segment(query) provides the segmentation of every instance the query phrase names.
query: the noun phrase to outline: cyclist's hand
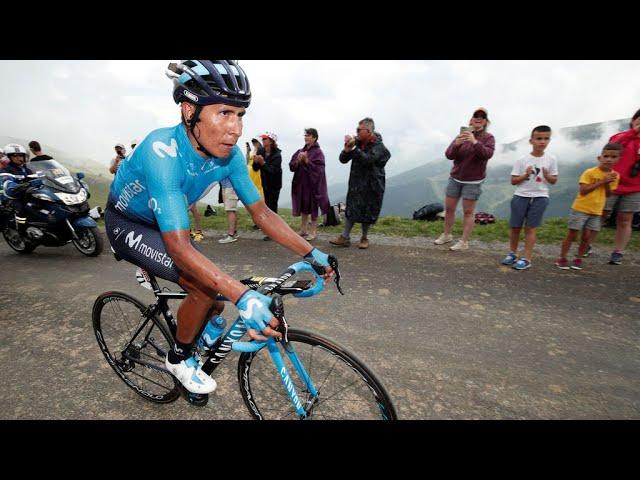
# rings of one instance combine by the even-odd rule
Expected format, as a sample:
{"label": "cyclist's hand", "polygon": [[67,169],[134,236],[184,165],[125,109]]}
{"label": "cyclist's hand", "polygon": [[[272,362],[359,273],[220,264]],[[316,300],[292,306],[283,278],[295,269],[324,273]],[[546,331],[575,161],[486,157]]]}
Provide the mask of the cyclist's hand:
{"label": "cyclist's hand", "polygon": [[333,269],[330,267],[328,255],[322,252],[316,248],[315,248],[303,258],[314,266],[320,266],[325,268],[325,273],[322,275],[325,280],[329,279],[333,273]]}
{"label": "cyclist's hand", "polygon": [[279,340],[282,335],[274,329],[278,326],[278,320],[273,315],[269,308],[271,302],[271,298],[252,290],[247,290],[238,300],[236,303],[239,313],[246,325],[250,338],[260,341],[265,341],[268,339],[260,333],[273,337]]}

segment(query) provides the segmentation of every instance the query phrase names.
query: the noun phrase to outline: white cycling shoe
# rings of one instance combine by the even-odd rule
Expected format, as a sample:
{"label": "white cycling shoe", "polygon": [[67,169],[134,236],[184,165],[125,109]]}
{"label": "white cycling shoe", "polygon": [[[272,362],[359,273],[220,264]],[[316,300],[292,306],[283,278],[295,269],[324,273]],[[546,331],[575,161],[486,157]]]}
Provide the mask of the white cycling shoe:
{"label": "white cycling shoe", "polygon": [[217,387],[216,381],[202,371],[202,363],[198,361],[195,356],[190,357],[186,360],[184,360],[177,364],[169,363],[168,356],[165,359],[165,366],[170,373],[176,377],[189,392],[199,394],[208,394],[214,392]]}

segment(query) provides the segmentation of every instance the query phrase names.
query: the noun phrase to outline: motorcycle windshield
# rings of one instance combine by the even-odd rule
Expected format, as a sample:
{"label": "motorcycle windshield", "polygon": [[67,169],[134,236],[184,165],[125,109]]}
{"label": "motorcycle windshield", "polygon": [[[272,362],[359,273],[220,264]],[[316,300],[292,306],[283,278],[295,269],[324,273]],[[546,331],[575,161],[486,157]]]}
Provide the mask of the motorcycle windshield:
{"label": "motorcycle windshield", "polygon": [[29,167],[36,173],[43,173],[45,177],[44,184],[57,190],[69,193],[78,193],[81,187],[80,183],[76,178],[72,177],[68,169],[55,160],[42,160],[44,161],[30,162]]}

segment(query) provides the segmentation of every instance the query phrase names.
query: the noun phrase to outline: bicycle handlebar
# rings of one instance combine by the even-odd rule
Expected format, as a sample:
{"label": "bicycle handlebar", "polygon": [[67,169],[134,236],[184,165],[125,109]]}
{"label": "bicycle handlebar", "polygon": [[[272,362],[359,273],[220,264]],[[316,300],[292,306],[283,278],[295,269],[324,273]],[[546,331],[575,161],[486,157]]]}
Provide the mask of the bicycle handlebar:
{"label": "bicycle handlebar", "polygon": [[[321,292],[325,285],[325,281],[322,275],[326,272],[323,266],[313,265],[307,261],[300,261],[291,265],[278,277],[276,281],[260,287],[257,291],[263,294],[268,294],[277,288],[294,275],[303,272],[312,272],[315,278],[315,285],[312,287],[301,292],[293,294],[297,298],[305,298],[314,296]],[[262,349],[265,345],[275,343],[274,337],[270,337],[265,341],[259,341],[245,342],[237,341],[232,344],[232,350],[243,353],[252,353]],[[285,325],[284,333],[283,337],[285,337],[287,328],[281,303],[281,299],[276,295],[272,304],[272,311],[281,323]],[[340,277],[337,260],[333,255],[329,255],[329,261],[330,265],[334,272],[336,286],[340,294],[344,295],[339,285]],[[279,308],[282,313],[276,312],[273,307]],[[276,296],[280,299],[277,303],[275,300]]]}

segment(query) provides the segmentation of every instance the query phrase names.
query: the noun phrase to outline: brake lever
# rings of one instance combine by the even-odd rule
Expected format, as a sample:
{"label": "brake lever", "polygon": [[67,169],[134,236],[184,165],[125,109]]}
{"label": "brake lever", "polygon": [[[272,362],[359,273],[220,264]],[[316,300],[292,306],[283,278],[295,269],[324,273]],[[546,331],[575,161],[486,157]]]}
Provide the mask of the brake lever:
{"label": "brake lever", "polygon": [[288,337],[288,325],[285,318],[284,313],[284,304],[281,295],[277,294],[272,294],[272,301],[270,307],[269,307],[275,318],[279,320],[278,326],[274,329],[282,335],[281,339],[276,341],[284,342],[285,346],[289,342]]}
{"label": "brake lever", "polygon": [[337,289],[341,295],[345,295],[341,288],[340,285],[340,280],[341,278],[340,273],[338,267],[338,261],[336,257],[332,255],[329,255],[329,264],[332,269],[333,269],[335,276],[334,275],[334,280]]}

